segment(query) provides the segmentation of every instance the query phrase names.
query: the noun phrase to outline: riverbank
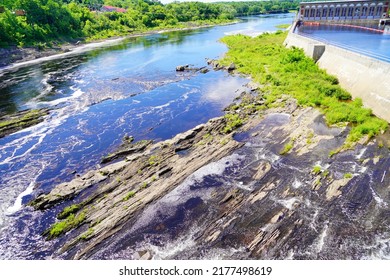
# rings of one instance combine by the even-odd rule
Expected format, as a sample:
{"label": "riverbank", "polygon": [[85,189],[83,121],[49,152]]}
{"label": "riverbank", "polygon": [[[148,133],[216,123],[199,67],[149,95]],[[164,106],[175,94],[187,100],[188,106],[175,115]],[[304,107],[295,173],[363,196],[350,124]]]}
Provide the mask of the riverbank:
{"label": "riverbank", "polygon": [[239,65],[238,70],[252,76],[256,82],[265,85],[263,89],[267,94],[267,103],[271,103],[285,93],[297,99],[300,105],[317,107],[323,112],[329,125],[350,124],[351,130],[344,148],[352,147],[356,141],[365,136],[369,138],[384,132],[388,126],[388,122],[373,115],[372,110],[364,107],[361,99],[356,97],[353,101],[351,94],[340,86],[338,78],[328,74],[317,66],[314,60],[305,56],[304,52],[298,48],[288,49],[283,44],[288,33],[277,32],[273,34],[265,34],[255,38],[239,36],[229,36],[222,39],[230,49],[224,60],[225,64],[231,61]]}
{"label": "riverbank", "polygon": [[57,45],[52,48],[39,49],[35,47],[17,48],[19,47],[5,48],[0,48],[0,71],[9,70],[26,66],[54,59],[60,58],[78,53],[86,52],[98,48],[118,44],[127,39],[141,36],[145,36],[169,32],[191,30],[216,26],[219,25],[228,25],[238,23],[238,20],[218,24],[206,24],[195,26],[191,26],[179,28],[173,28],[157,30],[152,30],[141,32],[137,32],[124,36],[99,40],[88,42],[77,41],[73,43],[70,42]]}

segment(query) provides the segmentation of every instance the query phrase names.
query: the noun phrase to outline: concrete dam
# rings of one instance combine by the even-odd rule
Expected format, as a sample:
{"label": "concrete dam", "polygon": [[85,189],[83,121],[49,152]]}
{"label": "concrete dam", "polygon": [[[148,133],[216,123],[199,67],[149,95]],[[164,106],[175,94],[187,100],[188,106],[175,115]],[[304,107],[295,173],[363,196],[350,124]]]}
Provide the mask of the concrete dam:
{"label": "concrete dam", "polygon": [[285,46],[290,47],[295,46],[304,50],[305,54],[313,58],[321,68],[325,69],[328,73],[338,77],[341,86],[350,92],[354,98],[358,97],[362,99],[365,106],[372,109],[374,114],[390,122],[390,63],[373,58],[321,41],[294,33],[295,27],[295,23],[289,33],[285,41]]}

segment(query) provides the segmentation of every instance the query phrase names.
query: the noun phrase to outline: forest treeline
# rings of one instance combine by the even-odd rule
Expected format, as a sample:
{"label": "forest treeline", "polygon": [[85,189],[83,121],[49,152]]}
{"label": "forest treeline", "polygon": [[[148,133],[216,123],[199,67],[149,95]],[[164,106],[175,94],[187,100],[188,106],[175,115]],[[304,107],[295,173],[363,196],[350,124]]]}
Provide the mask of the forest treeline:
{"label": "forest treeline", "polygon": [[[204,24],[216,24],[230,21],[238,16],[282,12],[287,12],[298,7],[298,0],[282,1],[225,2],[213,3],[191,2],[176,2],[164,5],[156,0],[0,0],[0,47],[15,46],[50,46],[52,42],[61,42],[80,39],[93,40],[115,36],[119,36],[151,29],[161,29],[177,27],[185,27]],[[102,6],[112,6],[125,9],[127,11],[103,11]]]}

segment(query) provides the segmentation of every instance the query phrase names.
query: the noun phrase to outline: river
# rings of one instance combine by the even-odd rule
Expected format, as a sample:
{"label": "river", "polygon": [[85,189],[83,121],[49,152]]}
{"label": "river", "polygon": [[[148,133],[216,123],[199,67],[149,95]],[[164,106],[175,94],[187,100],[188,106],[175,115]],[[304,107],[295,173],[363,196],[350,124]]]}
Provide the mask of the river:
{"label": "river", "polygon": [[373,32],[373,31],[360,28],[338,26],[324,25],[318,26],[300,26],[296,31],[298,34],[331,44],[358,53],[388,62],[390,62],[390,34],[379,32]]}
{"label": "river", "polygon": [[41,238],[41,233],[53,219],[49,211],[43,215],[24,206],[33,193],[47,192],[60,182],[69,180],[100,164],[101,158],[116,149],[125,135],[131,135],[137,140],[147,139],[160,140],[166,139],[222,114],[223,110],[245,87],[249,80],[220,71],[211,71],[205,74],[195,73],[177,73],[174,68],[178,65],[189,64],[194,67],[206,66],[206,58],[219,58],[228,49],[217,40],[225,35],[245,32],[252,35],[260,32],[277,30],[276,25],[291,23],[294,14],[248,17],[238,24],[183,31],[170,32],[126,39],[113,45],[100,47],[92,50],[72,53],[71,55],[26,66],[0,71],[0,114],[13,113],[24,109],[51,108],[51,113],[42,123],[0,139],[0,259],[25,259],[46,258],[50,253],[50,245]]}

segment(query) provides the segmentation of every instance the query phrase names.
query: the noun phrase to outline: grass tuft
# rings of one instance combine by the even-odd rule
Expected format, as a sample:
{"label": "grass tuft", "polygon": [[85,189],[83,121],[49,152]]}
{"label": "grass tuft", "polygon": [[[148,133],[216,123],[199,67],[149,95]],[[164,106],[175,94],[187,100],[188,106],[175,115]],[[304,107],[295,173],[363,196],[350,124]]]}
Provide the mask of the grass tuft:
{"label": "grass tuft", "polygon": [[48,238],[51,239],[55,238],[67,232],[72,229],[77,227],[82,223],[83,223],[86,217],[85,212],[81,212],[81,213],[77,215],[73,214],[73,213],[68,216],[65,220],[58,222],[51,226],[47,233],[48,234]]}

